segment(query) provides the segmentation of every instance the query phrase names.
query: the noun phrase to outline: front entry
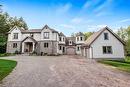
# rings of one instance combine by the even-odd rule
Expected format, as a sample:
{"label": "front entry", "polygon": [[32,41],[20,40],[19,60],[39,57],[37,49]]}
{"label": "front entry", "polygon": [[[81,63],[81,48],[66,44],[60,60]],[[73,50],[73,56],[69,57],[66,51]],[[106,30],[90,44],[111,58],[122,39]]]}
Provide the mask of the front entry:
{"label": "front entry", "polygon": [[25,42],[24,45],[24,52],[33,52],[33,42]]}

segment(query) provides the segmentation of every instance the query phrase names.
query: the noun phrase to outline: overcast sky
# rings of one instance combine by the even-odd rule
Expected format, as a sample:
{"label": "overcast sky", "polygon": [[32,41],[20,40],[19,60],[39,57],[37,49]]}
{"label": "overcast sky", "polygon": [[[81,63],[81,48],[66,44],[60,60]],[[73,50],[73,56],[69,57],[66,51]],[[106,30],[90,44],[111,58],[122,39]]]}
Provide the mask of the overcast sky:
{"label": "overcast sky", "polygon": [[79,31],[83,32],[92,31],[97,31],[98,29],[107,25],[109,27],[113,30],[116,31],[120,26],[125,27],[129,25],[130,25],[130,0],[0,0],[0,4],[4,5],[3,6],[3,10],[8,12],[11,16],[15,16],[20,17],[22,16],[27,23],[29,27],[29,29],[37,29],[41,28],[46,24],[48,24],[51,28],[55,28],[54,29],[65,33],[65,35],[69,35],[74,32],[79,32]]}

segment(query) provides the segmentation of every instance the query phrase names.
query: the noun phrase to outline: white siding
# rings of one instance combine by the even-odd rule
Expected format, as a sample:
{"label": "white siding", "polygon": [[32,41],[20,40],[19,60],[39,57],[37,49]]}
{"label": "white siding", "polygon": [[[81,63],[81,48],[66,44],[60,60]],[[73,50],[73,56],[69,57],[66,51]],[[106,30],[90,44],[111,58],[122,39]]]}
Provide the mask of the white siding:
{"label": "white siding", "polygon": [[[124,58],[124,47],[122,43],[114,36],[107,30],[105,30],[92,44],[91,46],[93,51],[93,53],[92,53],[91,49],[90,48],[90,53],[91,54],[93,54],[93,57],[94,58]],[[112,46],[112,54],[103,54],[102,47],[103,46]],[[104,40],[104,32],[107,33],[108,33],[109,39],[110,40]],[[92,56],[90,55],[90,57],[91,59],[92,57]]]}

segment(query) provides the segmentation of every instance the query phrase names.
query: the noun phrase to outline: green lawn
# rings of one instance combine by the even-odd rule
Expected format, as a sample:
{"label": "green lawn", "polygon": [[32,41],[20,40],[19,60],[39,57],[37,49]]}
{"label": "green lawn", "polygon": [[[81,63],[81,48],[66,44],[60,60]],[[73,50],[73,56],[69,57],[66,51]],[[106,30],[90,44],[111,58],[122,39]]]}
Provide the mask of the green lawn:
{"label": "green lawn", "polygon": [[9,74],[14,68],[17,64],[17,62],[16,61],[8,60],[0,59],[0,80],[1,80]]}
{"label": "green lawn", "polygon": [[0,53],[0,57],[10,56],[14,56],[16,54],[8,53]]}
{"label": "green lawn", "polygon": [[126,57],[125,60],[101,60],[98,62],[105,64],[113,66],[120,70],[122,70],[130,73],[130,57]]}

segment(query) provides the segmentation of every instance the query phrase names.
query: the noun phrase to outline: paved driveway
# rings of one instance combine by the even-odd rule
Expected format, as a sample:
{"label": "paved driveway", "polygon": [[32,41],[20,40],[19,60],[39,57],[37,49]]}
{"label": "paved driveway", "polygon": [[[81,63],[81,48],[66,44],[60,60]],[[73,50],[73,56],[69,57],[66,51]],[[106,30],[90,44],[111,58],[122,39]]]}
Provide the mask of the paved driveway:
{"label": "paved driveway", "polygon": [[44,57],[38,56],[16,56],[12,57],[7,57],[7,59],[10,59],[18,61],[18,65],[17,66],[11,74],[5,78],[2,82],[1,87],[130,87],[130,75],[117,71],[119,70],[112,69],[109,67],[99,64],[92,60],[87,60],[83,58],[76,56],[54,56],[56,57],[50,56],[42,56]]}

